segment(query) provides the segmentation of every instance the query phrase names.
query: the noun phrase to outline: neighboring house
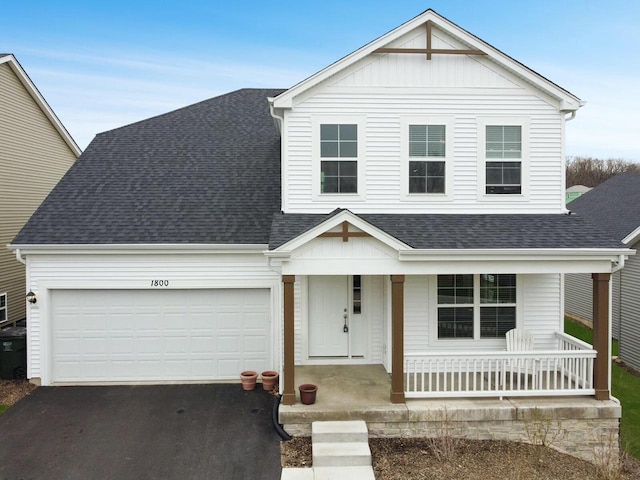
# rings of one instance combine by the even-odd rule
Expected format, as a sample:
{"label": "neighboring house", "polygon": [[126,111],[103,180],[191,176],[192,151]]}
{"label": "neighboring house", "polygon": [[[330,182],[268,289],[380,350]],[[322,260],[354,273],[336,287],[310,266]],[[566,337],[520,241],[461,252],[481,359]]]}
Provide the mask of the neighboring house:
{"label": "neighboring house", "polygon": [[13,55],[0,53],[0,167],[2,172],[0,178],[0,326],[26,318],[25,297],[25,266],[17,262],[13,253],[5,248],[15,236],[40,204],[79,156],[81,151]]}
{"label": "neighboring house", "polygon": [[[630,248],[636,250],[640,247],[640,174],[627,173],[615,176],[599,185],[588,193],[571,203],[570,208],[573,214],[586,219],[594,225],[596,231],[609,232],[617,239]],[[623,268],[612,276],[612,335],[619,340],[619,356],[626,363],[640,371],[640,256],[631,256],[626,261]],[[591,280],[589,274],[568,274],[565,278],[565,311],[568,316],[592,322],[592,297]]]}
{"label": "neighboring house", "polygon": [[569,203],[591,190],[591,188],[583,185],[575,185],[566,189],[566,203]]}
{"label": "neighboring house", "polygon": [[[17,256],[27,260],[28,288],[36,294],[37,302],[29,307],[29,377],[46,385],[63,384],[234,380],[242,370],[281,370],[283,403],[294,404],[296,366],[377,364],[391,373],[390,400],[400,404],[406,397],[554,395],[586,395],[609,399],[609,275],[631,251],[606,232],[596,232],[579,216],[565,214],[564,161],[565,122],[582,106],[581,100],[430,9],[287,90],[240,90],[98,135],[12,243]],[[593,272],[596,297],[595,351],[563,333],[563,274]],[[506,352],[505,332],[516,327],[533,333],[535,352]],[[536,384],[506,379],[506,372],[533,371]],[[425,383],[432,375],[450,380]]]}

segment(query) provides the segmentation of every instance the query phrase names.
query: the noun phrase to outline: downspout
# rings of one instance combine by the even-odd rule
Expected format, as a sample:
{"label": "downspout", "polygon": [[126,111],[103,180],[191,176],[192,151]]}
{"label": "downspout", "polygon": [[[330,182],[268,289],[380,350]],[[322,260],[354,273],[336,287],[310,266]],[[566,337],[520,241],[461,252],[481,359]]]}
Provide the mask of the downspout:
{"label": "downspout", "polygon": [[[562,143],[562,166],[563,170],[562,181],[562,191],[565,192],[566,190],[566,154],[564,140]],[[576,110],[571,110],[568,116],[566,111],[561,111],[561,113],[564,113],[562,128],[563,140],[565,136],[565,126],[566,122],[573,120],[576,116]],[[570,210],[568,209],[566,204],[566,200],[563,200],[562,208],[564,214],[571,214]],[[564,199],[564,192],[563,194],[563,199]]]}
{"label": "downspout", "polygon": [[282,135],[282,130],[284,119],[284,117],[279,115],[275,112],[275,109],[272,101],[269,102],[270,115],[275,119],[278,130]]}
{"label": "downspout", "polygon": [[284,115],[278,115],[274,106],[274,98],[268,98],[270,114],[274,120],[278,131],[280,135],[281,149],[281,181],[281,212],[286,210],[285,202],[286,194],[285,190],[286,186],[286,181],[285,177],[286,175],[285,154],[285,146],[286,140],[285,138],[286,132],[284,132]]}
{"label": "downspout", "polygon": [[21,253],[20,249],[16,249],[15,251],[15,255],[17,260],[24,265],[26,265],[26,262],[22,256]]}

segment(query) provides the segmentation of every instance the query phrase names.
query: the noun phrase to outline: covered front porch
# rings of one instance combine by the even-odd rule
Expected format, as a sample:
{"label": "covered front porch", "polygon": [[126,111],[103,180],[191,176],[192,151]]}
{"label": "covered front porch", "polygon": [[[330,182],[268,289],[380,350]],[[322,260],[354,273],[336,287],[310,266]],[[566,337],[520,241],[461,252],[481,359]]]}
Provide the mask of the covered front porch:
{"label": "covered front porch", "polygon": [[[530,245],[525,238],[518,241],[528,248],[459,248],[468,239],[459,231],[455,246],[451,236],[444,239],[441,248],[415,248],[397,239],[403,236],[420,246],[428,241],[399,231],[393,237],[386,232],[398,218],[372,216],[371,220],[385,226],[385,231],[346,210],[329,215],[323,222],[310,225],[316,217],[283,216],[282,231],[309,221],[309,228],[267,253],[271,266],[282,274],[283,321],[282,326],[282,405],[295,405],[303,369],[314,365],[331,369],[334,365],[379,364],[387,376],[387,404],[402,404],[411,399],[501,397],[590,396],[602,401],[610,399],[610,333],[609,310],[610,275],[629,250],[610,248],[599,249],[561,248],[567,220],[556,215],[538,219],[540,232],[547,233]],[[594,290],[594,348],[562,333],[562,311],[563,273],[592,272]],[[507,351],[504,335],[508,329],[534,330],[535,346],[527,351]],[[500,224],[526,221],[520,217],[473,218],[488,235]],[[436,218],[419,216],[408,220],[426,222],[423,226],[404,222],[423,236],[432,231]],[[369,331],[369,344],[356,342],[356,332],[365,332]],[[447,221],[447,228],[455,228],[457,223]]]}
{"label": "covered front porch", "polygon": [[[367,397],[375,400],[375,404],[402,403],[409,399],[495,397],[595,396],[599,400],[610,399],[609,368],[609,274],[594,274],[594,311],[599,319],[594,322],[594,336],[596,348],[558,330],[544,333],[543,348],[518,351],[506,351],[503,339],[490,344],[498,347],[474,350],[472,342],[469,347],[405,352],[405,276],[391,274],[389,329],[390,355],[377,364],[373,357],[332,358],[309,358],[305,364],[296,364],[293,288],[295,276],[284,276],[284,334],[283,405],[293,405],[298,401],[296,386],[305,383],[319,384],[311,377],[317,377],[325,383],[326,392],[334,406],[355,401],[354,396],[345,396],[344,392],[361,385],[376,386]],[[365,384],[354,372],[365,373]]]}

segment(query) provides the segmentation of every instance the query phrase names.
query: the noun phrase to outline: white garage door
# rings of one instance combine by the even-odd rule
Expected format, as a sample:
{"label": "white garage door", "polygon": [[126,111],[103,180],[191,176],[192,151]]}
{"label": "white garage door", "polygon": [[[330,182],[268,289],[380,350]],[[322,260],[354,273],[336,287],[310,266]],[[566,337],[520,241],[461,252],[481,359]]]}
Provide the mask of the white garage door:
{"label": "white garage door", "polygon": [[92,382],[179,381],[237,379],[242,370],[262,371],[275,368],[271,363],[270,308],[270,292],[266,289],[222,289],[218,290],[58,290],[52,292],[52,382]]}

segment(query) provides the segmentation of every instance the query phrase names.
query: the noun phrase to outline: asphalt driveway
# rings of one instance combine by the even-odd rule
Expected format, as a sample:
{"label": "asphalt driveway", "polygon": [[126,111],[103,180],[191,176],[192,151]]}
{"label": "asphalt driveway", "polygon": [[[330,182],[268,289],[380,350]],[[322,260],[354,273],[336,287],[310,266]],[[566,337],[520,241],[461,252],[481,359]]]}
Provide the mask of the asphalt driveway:
{"label": "asphalt driveway", "polygon": [[271,423],[272,396],[260,388],[246,392],[238,385],[205,385],[129,386],[95,387],[40,387],[0,416],[0,480],[146,479],[253,479],[276,480],[280,478],[279,438]]}

